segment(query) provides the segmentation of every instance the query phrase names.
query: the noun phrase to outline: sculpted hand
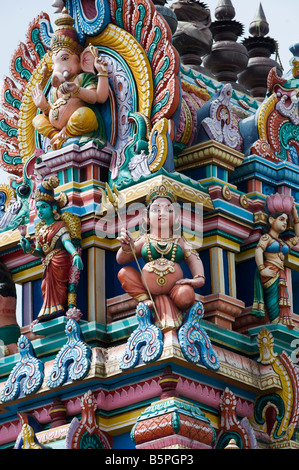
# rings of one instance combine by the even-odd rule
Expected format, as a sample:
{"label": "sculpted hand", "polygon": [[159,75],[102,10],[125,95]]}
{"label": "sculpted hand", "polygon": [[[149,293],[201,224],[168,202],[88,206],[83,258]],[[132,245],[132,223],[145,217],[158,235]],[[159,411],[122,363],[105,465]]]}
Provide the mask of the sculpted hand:
{"label": "sculpted hand", "polygon": [[292,210],[292,214],[293,220],[294,220],[298,218],[298,213],[295,205],[294,203]]}
{"label": "sculpted hand", "polygon": [[73,82],[65,82],[61,84],[59,88],[62,93],[65,94],[75,93],[78,92],[79,88],[80,88],[79,85]]}
{"label": "sculpted hand", "polygon": [[176,284],[179,285],[189,285],[196,289],[202,287],[205,283],[205,278],[203,277],[196,277],[198,278],[188,279],[182,279],[177,281]]}
{"label": "sculpted hand", "polygon": [[40,109],[44,109],[48,107],[50,105],[49,104],[43,92],[42,86],[39,84],[38,83],[32,93],[32,96],[35,106]]}
{"label": "sculpted hand", "polygon": [[98,73],[107,73],[107,64],[105,60],[101,57],[98,57],[95,59],[94,66]]}
{"label": "sculpted hand", "polygon": [[268,267],[264,268],[261,272],[260,270],[260,275],[263,277],[270,277],[272,278],[276,276],[276,274],[274,270],[270,267]]}
{"label": "sculpted hand", "polygon": [[24,237],[23,236],[20,240],[20,245],[24,252],[26,253],[31,251],[31,246],[28,240]]}
{"label": "sculpted hand", "polygon": [[126,229],[122,228],[120,233],[120,237],[116,238],[118,239],[120,243],[122,248],[127,251],[128,251],[132,248],[130,247],[134,247],[134,241],[131,235]]}
{"label": "sculpted hand", "polygon": [[76,266],[78,270],[83,270],[84,267],[83,262],[80,256],[81,255],[76,255],[75,257],[74,255],[73,262],[73,266]]}

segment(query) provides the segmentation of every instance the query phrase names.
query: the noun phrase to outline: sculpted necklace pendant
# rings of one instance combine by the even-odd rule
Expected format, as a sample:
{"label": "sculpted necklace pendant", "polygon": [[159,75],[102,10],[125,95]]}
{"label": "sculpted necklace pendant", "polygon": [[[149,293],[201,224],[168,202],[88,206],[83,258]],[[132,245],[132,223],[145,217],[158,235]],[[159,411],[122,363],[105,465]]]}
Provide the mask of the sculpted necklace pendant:
{"label": "sculpted necklace pendant", "polygon": [[48,231],[48,226],[44,225],[40,230],[39,236],[40,236],[41,243],[43,252],[47,254],[49,252],[50,248],[48,243],[46,239],[47,239]]}
{"label": "sculpted necklace pendant", "polygon": [[[69,93],[60,98],[56,99],[56,101],[50,105],[52,110],[52,115],[54,120],[57,120],[59,116],[59,108],[64,105],[67,104],[68,100],[71,98],[71,94]],[[57,97],[57,93],[56,91],[56,95]]]}
{"label": "sculpted necklace pendant", "polygon": [[[148,255],[150,262],[148,268],[148,272],[154,272],[157,276],[156,282],[160,287],[164,287],[167,283],[167,277],[166,279],[167,274],[175,272],[174,262],[177,248],[178,239],[176,239],[173,244],[172,242],[171,247],[167,246],[167,254],[173,249],[171,260],[164,258],[165,250],[161,253],[157,248],[157,244],[154,244],[154,247],[159,254],[162,256],[154,261],[150,249],[150,241],[148,236],[147,243],[147,247]],[[165,245],[169,245],[166,242]]]}

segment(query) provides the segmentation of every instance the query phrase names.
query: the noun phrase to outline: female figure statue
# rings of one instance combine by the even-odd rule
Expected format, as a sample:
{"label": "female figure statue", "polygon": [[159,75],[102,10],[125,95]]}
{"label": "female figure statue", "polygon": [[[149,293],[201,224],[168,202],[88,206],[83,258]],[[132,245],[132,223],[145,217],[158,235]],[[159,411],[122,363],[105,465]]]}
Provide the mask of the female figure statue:
{"label": "female figure statue", "polygon": [[[255,253],[255,258],[258,270],[255,277],[254,294],[254,301],[252,314],[259,317],[265,317],[265,308],[271,322],[284,324],[290,329],[294,328],[293,322],[290,315],[290,306],[284,265],[284,261],[291,248],[298,244],[299,240],[299,220],[297,210],[292,200],[279,194],[275,194],[267,199],[267,205],[270,213],[267,220],[267,224],[256,248]],[[286,231],[290,214],[292,217],[294,226],[295,236],[285,241],[279,237]]]}
{"label": "female figure statue", "polygon": [[[35,226],[36,246],[31,248],[30,242],[24,237],[21,239],[20,243],[25,253],[30,253],[35,256],[42,259],[44,270],[43,278],[41,287],[43,299],[43,304],[38,317],[39,321],[47,320],[64,314],[68,297],[68,286],[72,265],[79,270],[83,270],[83,263],[80,256],[73,243],[71,238],[80,238],[80,220],[67,212],[61,215],[61,207],[65,206],[67,202],[67,198],[64,193],[60,193],[59,199],[54,197],[54,190],[59,184],[59,180],[55,177],[50,177],[48,180],[44,180],[41,185],[37,189],[35,195],[36,208],[38,217],[42,220]],[[77,236],[71,236],[71,232],[77,232]],[[74,305],[69,305],[69,307],[74,307]]]}
{"label": "female figure statue", "polygon": [[[117,260],[119,264],[126,264],[134,259],[133,249],[137,258],[142,257],[145,263],[141,273],[131,266],[126,266],[119,271],[118,276],[124,290],[128,293],[138,302],[144,302],[151,310],[154,306],[156,311],[155,319],[156,325],[162,328],[178,328],[182,322],[182,312],[191,307],[195,302],[195,294],[194,289],[202,287],[205,282],[203,265],[197,253],[186,240],[175,232],[174,228],[178,220],[175,210],[176,197],[166,185],[162,184],[151,190],[146,200],[147,208],[146,221],[149,227],[149,232],[141,236],[134,242],[129,232],[122,228],[119,239],[121,246],[117,254]],[[189,268],[193,277],[192,279],[184,279],[182,270],[180,265],[184,259]]]}

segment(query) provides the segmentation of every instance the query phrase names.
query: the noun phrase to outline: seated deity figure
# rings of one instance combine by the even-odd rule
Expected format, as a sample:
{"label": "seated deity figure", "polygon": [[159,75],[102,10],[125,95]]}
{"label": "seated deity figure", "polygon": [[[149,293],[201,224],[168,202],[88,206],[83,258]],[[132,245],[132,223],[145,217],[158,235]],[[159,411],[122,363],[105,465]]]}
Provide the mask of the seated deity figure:
{"label": "seated deity figure", "polygon": [[[143,302],[151,309],[155,309],[155,324],[162,329],[177,329],[182,323],[183,313],[195,303],[195,289],[202,287],[205,283],[204,268],[197,252],[181,235],[175,227],[179,222],[179,214],[174,210],[177,200],[170,187],[164,184],[153,187],[146,199],[147,209],[145,219],[147,226],[147,232],[135,241],[127,230],[122,229],[118,239],[121,245],[117,255],[117,260],[120,265],[126,264],[134,260],[134,255],[143,259],[145,264],[140,273],[133,266],[125,266],[118,272],[118,277],[124,290],[135,299],[136,303]],[[181,264],[184,260],[187,264],[193,277],[189,279],[184,278]]]}
{"label": "seated deity figure", "polygon": [[[299,220],[297,210],[291,198],[284,197],[278,193],[267,198],[268,215],[267,224],[257,245],[255,252],[255,260],[257,265],[257,269],[254,282],[254,298],[252,314],[258,317],[265,317],[266,312],[271,323],[280,323],[286,325],[289,329],[293,329],[294,325],[290,313],[290,303],[286,276],[284,262],[291,249],[299,243]],[[288,228],[288,224],[290,217],[293,221],[295,236],[284,240],[281,237]]]}
{"label": "seated deity figure", "polygon": [[76,137],[94,138],[101,142],[103,147],[106,143],[106,133],[103,121],[96,104],[105,102],[109,94],[109,88],[107,66],[98,55],[97,49],[91,45],[84,49],[80,44],[76,30],[73,26],[74,21],[65,8],[62,14],[56,21],[57,28],[51,40],[51,48],[53,67],[52,82],[52,89],[48,100],[44,94],[41,84],[37,85],[33,92],[33,100],[36,106],[41,112],[33,120],[33,125],[38,133],[49,139],[53,149],[59,149],[68,138]]}

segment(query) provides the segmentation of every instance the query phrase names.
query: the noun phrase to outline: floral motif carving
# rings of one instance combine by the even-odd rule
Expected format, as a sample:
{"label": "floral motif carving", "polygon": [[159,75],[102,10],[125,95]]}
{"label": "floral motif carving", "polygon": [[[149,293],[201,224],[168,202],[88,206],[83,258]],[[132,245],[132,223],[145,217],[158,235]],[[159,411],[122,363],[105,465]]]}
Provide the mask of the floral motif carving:
{"label": "floral motif carving", "polygon": [[43,375],[44,367],[43,363],[35,357],[33,346],[29,339],[25,336],[21,335],[18,341],[18,348],[20,355],[20,359],[11,372],[7,382],[1,395],[1,401],[6,402],[19,398],[23,395],[31,395],[37,392],[42,385],[44,374]]}
{"label": "floral motif carving", "polygon": [[185,322],[178,332],[178,337],[182,351],[186,359],[191,362],[203,365],[210,369],[217,370],[220,366],[217,355],[213,349],[208,335],[200,325],[200,321],[202,318],[205,311],[201,302],[198,302],[194,305],[193,305],[186,316]]}
{"label": "floral motif carving", "polygon": [[141,358],[144,363],[149,363],[158,359],[162,353],[163,349],[163,336],[161,330],[151,322],[151,313],[148,307],[143,303],[139,303],[136,310],[136,313],[139,324],[137,328],[132,334],[128,340],[125,352],[120,362],[120,369],[127,369],[135,367],[140,359]]}
{"label": "floral motif carving", "polygon": [[54,362],[53,368],[47,381],[50,388],[55,388],[62,385],[69,380],[74,381],[83,379],[89,371],[90,365],[91,349],[86,343],[81,340],[81,331],[80,327],[76,321],[70,319],[67,323],[65,330],[65,332],[68,338],[67,342],[58,353]]}
{"label": "floral motif carving", "polygon": [[97,408],[97,403],[93,393],[89,390],[83,397],[81,402],[82,414],[81,422],[76,418],[73,419],[70,425],[66,439],[66,449],[112,449],[112,440],[105,432],[101,431],[96,421],[96,417],[95,413]]}

